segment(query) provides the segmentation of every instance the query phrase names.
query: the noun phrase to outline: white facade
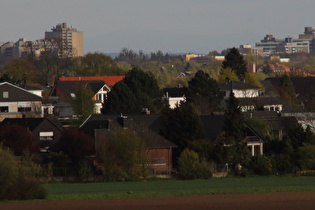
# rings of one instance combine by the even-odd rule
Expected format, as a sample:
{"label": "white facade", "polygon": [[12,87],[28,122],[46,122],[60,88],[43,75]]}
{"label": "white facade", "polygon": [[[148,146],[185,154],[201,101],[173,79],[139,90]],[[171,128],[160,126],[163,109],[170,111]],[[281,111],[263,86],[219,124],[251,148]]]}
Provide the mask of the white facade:
{"label": "white facade", "polygon": [[[248,98],[259,97],[259,90],[257,89],[245,89],[243,90],[233,89],[234,96],[237,98]],[[225,90],[224,93],[224,99],[230,98],[229,97],[231,90]]]}
{"label": "white facade", "polygon": [[182,102],[186,101],[185,100],[185,98],[183,97],[168,97],[167,100],[168,98],[168,102],[171,109],[173,109]]}

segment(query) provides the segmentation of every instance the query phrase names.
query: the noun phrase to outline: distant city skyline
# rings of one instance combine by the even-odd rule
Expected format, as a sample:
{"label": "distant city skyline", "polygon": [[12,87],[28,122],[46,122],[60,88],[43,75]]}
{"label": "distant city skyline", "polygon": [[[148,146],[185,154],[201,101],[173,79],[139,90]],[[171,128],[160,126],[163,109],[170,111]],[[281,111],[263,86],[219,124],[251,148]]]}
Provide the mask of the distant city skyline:
{"label": "distant city skyline", "polygon": [[304,32],[304,27],[308,26],[315,27],[315,14],[313,10],[315,6],[315,0],[267,0],[263,1],[241,0],[232,1],[228,0],[215,1],[199,0],[192,1],[184,0],[161,0],[157,1],[149,0],[130,0],[126,1],[104,0],[62,0],[47,1],[39,0],[27,0],[23,1],[13,0],[4,0],[1,2],[0,23],[1,27],[0,42],[11,41],[16,42],[20,37],[31,41],[44,38],[45,32],[50,30],[54,26],[59,23],[65,22],[83,32],[84,36],[84,52],[118,53],[124,46],[135,51],[142,50],[146,53],[159,51],[174,53],[195,53],[206,54],[213,50],[220,51],[227,48],[234,47],[244,44],[254,44],[262,39],[267,34],[273,34],[275,38],[295,37]]}

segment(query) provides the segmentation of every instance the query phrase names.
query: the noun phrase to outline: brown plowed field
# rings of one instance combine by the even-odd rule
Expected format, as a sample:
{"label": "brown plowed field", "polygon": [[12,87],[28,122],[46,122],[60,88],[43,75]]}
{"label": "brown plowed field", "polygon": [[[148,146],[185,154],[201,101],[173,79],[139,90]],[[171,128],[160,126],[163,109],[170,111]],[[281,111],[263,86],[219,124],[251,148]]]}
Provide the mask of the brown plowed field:
{"label": "brown plowed field", "polygon": [[108,199],[98,200],[52,201],[17,202],[13,203],[0,203],[0,210],[61,210],[65,209],[84,210],[122,209],[127,210],[138,209],[148,209],[152,210],[157,209],[170,209],[174,210],[178,209],[182,210],[189,209],[199,210],[200,209],[231,209],[235,210],[240,209],[255,209],[253,210],[268,209],[284,210],[293,209],[315,209],[315,192],[296,192],[284,193],[279,193],[244,194],[214,195],[187,196],[177,197],[165,197],[143,198]]}

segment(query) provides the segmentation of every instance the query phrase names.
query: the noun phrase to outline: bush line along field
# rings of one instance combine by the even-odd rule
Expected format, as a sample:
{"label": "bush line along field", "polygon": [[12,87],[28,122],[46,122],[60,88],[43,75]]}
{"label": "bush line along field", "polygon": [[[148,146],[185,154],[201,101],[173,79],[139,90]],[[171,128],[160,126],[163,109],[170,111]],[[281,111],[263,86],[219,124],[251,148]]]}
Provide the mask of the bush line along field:
{"label": "bush line along field", "polygon": [[315,177],[249,177],[245,178],[228,178],[204,180],[192,180],[188,181],[176,180],[159,180],[143,182],[132,182],[110,183],[51,183],[47,184],[48,194],[47,200],[78,200],[93,199],[116,198],[139,197],[150,197],[173,196],[196,195],[223,194],[255,193],[282,192],[315,191]]}

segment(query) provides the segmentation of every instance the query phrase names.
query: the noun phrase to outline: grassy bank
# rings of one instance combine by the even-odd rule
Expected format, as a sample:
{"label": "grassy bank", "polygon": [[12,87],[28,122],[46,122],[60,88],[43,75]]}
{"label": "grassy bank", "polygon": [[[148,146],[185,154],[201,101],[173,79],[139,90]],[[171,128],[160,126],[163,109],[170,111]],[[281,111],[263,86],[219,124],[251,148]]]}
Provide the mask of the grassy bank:
{"label": "grassy bank", "polygon": [[190,195],[223,194],[250,193],[275,192],[311,191],[315,191],[315,177],[248,177],[246,178],[228,178],[204,180],[180,181],[182,180],[160,180],[141,182],[111,183],[51,183],[47,184],[48,194],[48,200],[66,200],[116,198],[137,197],[175,196]]}

